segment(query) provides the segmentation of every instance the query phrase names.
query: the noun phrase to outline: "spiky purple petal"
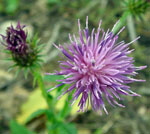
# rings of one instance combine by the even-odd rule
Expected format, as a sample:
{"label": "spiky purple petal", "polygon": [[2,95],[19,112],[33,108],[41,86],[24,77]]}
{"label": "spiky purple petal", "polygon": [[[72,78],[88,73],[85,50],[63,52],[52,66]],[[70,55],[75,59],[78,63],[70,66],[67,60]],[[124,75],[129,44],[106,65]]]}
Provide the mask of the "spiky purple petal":
{"label": "spiky purple petal", "polygon": [[4,44],[7,48],[9,50],[13,52],[14,53],[21,54],[25,54],[27,49],[26,38],[27,40],[27,35],[23,29],[25,26],[21,26],[19,21],[17,25],[15,29],[11,24],[11,26],[7,28],[6,35],[7,36],[2,36],[4,41],[5,41],[5,44]]}

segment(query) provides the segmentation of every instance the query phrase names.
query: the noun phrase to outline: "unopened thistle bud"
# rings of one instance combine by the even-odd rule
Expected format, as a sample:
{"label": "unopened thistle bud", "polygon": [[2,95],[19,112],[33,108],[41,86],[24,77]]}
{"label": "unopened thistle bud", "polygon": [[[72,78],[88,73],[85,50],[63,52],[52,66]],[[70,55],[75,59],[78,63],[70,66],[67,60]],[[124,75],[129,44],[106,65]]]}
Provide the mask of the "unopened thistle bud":
{"label": "unopened thistle bud", "polygon": [[40,52],[38,46],[37,47],[38,41],[37,39],[27,40],[27,34],[24,29],[25,27],[25,25],[20,25],[19,21],[16,27],[11,26],[7,28],[6,33],[6,35],[1,35],[3,39],[3,41],[2,43],[10,53],[12,57],[12,59],[15,63],[15,65],[20,67],[23,68],[33,67],[37,65],[39,65],[39,61],[42,61],[38,58],[40,57],[39,52]]}
{"label": "unopened thistle bud", "polygon": [[149,2],[148,2],[145,0],[126,0],[124,1],[125,5],[125,9],[131,13],[132,15],[139,16],[145,13],[150,6]]}

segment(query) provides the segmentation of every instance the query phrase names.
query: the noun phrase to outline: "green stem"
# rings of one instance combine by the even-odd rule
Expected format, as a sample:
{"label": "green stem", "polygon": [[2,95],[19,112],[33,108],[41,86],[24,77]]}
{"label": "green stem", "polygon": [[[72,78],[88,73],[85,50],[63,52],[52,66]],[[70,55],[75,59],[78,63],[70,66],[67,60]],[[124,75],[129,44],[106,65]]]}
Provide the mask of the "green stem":
{"label": "green stem", "polygon": [[[130,15],[129,17],[128,15],[127,21],[127,25],[130,37],[131,40],[133,40],[137,37],[134,23],[132,15]],[[137,41],[133,43],[137,45],[134,45],[134,46],[137,50],[138,48],[138,42]]]}
{"label": "green stem", "polygon": [[128,11],[124,12],[117,25],[116,25],[112,31],[115,35],[121,28],[122,26],[123,28],[123,26],[126,22],[128,16],[132,14]]}
{"label": "green stem", "polygon": [[[53,127],[53,124],[60,124],[61,121],[63,124],[63,119],[67,116],[70,110],[69,104],[70,103],[66,102],[63,109],[60,113],[60,116],[58,116],[55,110],[55,103],[52,98],[53,97],[49,95],[45,89],[43,78],[41,75],[40,68],[35,68],[37,69],[32,70],[33,75],[35,80],[37,81],[38,85],[41,90],[42,94],[46,101],[48,108],[46,116],[47,115],[48,122],[52,124]],[[59,132],[59,127],[57,127],[51,130],[49,130],[49,133],[54,134],[58,134]],[[71,97],[71,96],[69,96],[68,98],[70,101]]]}
{"label": "green stem", "polygon": [[[43,96],[47,104],[48,108],[48,113],[50,112],[50,114],[47,114],[46,113],[48,121],[52,122],[57,120],[56,112],[55,109],[55,105],[53,103],[53,98],[50,94],[49,95],[45,89],[44,81],[42,75],[41,77],[41,72],[40,68],[37,68],[33,70],[32,71],[34,78],[37,82]],[[50,115],[52,116],[49,116]]]}
{"label": "green stem", "polygon": [[41,91],[44,98],[45,98],[48,108],[51,108],[52,107],[51,102],[51,98],[52,98],[47,92],[45,89],[43,78],[41,75],[41,73],[40,69],[36,69],[32,70],[33,75],[35,80],[36,80]]}

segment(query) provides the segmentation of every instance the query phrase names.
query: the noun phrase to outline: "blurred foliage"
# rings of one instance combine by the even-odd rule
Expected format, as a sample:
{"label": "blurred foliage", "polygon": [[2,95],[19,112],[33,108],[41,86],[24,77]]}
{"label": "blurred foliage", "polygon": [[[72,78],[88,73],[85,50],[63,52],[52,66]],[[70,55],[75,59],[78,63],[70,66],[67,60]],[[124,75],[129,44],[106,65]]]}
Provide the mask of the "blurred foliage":
{"label": "blurred foliage", "polygon": [[19,6],[20,0],[0,0],[0,12],[3,12],[9,14],[15,14],[15,13],[17,10]]}
{"label": "blurred foliage", "polygon": [[77,134],[77,131],[75,125],[70,123],[55,122],[52,124],[51,123],[46,125],[48,125],[48,131],[50,131],[50,133],[49,134],[52,132],[55,134]]}
{"label": "blurred foliage", "polygon": [[10,123],[11,134],[36,134],[32,132],[27,129],[22,125],[18,124],[15,120],[11,120]]}
{"label": "blurred foliage", "polygon": [[131,12],[131,14],[137,16],[135,17],[140,17],[141,15],[145,15],[144,14],[148,9],[150,7],[150,3],[145,0],[124,0],[123,3],[124,1],[125,10]]}

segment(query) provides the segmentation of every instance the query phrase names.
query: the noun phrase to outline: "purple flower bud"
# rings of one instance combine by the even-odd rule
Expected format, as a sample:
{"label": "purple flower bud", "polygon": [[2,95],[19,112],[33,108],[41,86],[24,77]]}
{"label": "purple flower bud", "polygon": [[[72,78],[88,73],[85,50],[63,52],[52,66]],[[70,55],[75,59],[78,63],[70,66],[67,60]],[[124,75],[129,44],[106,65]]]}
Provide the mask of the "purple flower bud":
{"label": "purple flower bud", "polygon": [[[95,30],[93,29],[91,33],[88,28],[88,17],[86,23],[86,28],[82,30],[80,26],[80,21],[78,21],[79,31],[79,35],[76,37],[74,34],[73,37],[69,34],[70,41],[69,45],[65,49],[62,45],[58,47],[55,45],[64,55],[67,60],[60,62],[60,66],[61,70],[54,75],[61,75],[65,76],[65,79],[59,80],[64,84],[70,84],[70,86],[63,94],[74,91],[73,98],[73,102],[77,100],[80,95],[80,100],[78,105],[80,110],[78,111],[86,111],[88,107],[89,103],[90,103],[94,111],[102,111],[102,109],[107,113],[105,106],[104,100],[106,100],[109,104],[113,106],[117,105],[121,107],[125,107],[123,105],[118,103],[117,100],[122,100],[122,95],[133,96],[141,96],[133,92],[127,84],[127,83],[138,82],[144,81],[142,80],[135,79],[131,77],[137,75],[136,71],[146,68],[146,66],[139,67],[135,67],[133,63],[134,62],[133,57],[127,56],[133,51],[129,49],[129,45],[138,39],[139,37],[129,43],[125,43],[124,41],[117,43],[118,38],[119,34],[124,28],[122,28],[115,36],[111,31],[104,32],[104,30],[100,28],[101,22],[100,20],[99,27]],[[54,90],[53,88],[48,91]],[[57,87],[61,85],[57,85]]]}
{"label": "purple flower bud", "polygon": [[25,54],[27,49],[27,42],[26,44],[27,35],[23,29],[25,26],[21,26],[19,22],[18,23],[16,27],[15,29],[11,24],[11,26],[7,28],[6,35],[7,36],[2,36],[4,41],[5,41],[4,44],[7,48],[9,50],[13,53],[18,54]]}
{"label": "purple flower bud", "polygon": [[3,40],[2,44],[7,47],[5,48],[10,51],[13,61],[17,64],[14,64],[20,67],[32,67],[39,66],[41,61],[40,56],[39,57],[41,50],[39,50],[38,45],[41,46],[38,43],[38,38],[36,36],[31,39],[27,41],[27,34],[24,30],[25,25],[20,25],[19,21],[17,25],[15,28],[11,25],[11,26],[7,28],[6,33],[6,35],[1,35],[3,39]]}

